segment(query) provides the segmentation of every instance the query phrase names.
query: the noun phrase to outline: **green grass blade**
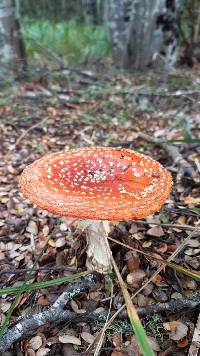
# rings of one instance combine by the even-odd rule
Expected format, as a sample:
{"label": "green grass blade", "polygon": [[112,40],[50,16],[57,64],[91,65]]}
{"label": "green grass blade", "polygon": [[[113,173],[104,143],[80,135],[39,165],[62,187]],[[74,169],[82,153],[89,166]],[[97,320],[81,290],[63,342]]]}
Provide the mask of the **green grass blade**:
{"label": "green grass blade", "polygon": [[19,292],[22,293],[31,291],[37,289],[42,289],[47,288],[53,286],[59,285],[66,282],[70,282],[85,276],[90,272],[85,271],[85,272],[76,273],[72,275],[65,276],[56,278],[57,279],[48,280],[44,282],[38,282],[30,284],[25,284],[24,282],[22,286],[15,287],[11,287],[5,288],[0,289],[0,296],[4,295],[5,294],[14,294]]}
{"label": "green grass blade", "polygon": [[124,298],[127,310],[128,315],[131,323],[132,328],[135,334],[135,336],[143,356],[154,356],[154,353],[151,347],[144,329],[142,325],[136,310],[134,306],[128,291],[117,266],[112,256],[111,258],[113,267],[118,279]]}

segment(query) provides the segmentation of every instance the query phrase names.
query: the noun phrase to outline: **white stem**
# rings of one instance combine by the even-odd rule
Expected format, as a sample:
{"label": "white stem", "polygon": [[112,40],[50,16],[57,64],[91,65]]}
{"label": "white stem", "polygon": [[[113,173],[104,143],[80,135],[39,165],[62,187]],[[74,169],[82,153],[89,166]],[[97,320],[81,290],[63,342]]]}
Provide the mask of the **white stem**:
{"label": "white stem", "polygon": [[111,263],[111,252],[109,244],[107,239],[109,231],[109,221],[98,221],[88,220],[84,222],[86,230],[87,241],[88,245],[87,250],[87,260],[86,264],[89,271],[96,271],[100,273],[106,273],[112,270]]}

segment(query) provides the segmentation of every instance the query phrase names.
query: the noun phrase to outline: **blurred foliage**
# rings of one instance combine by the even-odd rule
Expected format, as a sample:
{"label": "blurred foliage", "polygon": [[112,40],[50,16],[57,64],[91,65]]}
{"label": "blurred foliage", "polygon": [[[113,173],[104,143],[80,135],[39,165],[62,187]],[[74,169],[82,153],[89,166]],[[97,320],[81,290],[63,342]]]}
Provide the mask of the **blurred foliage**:
{"label": "blurred foliage", "polygon": [[29,0],[19,0],[19,10],[22,16],[27,16],[31,18],[48,19],[54,21],[70,20],[72,16],[80,17],[80,21],[83,15],[82,12],[82,0],[33,0],[35,1]]}
{"label": "blurred foliage", "polygon": [[36,62],[41,60],[41,57],[47,55],[46,50],[51,51],[53,55],[58,55],[61,57],[65,57],[65,63],[82,63],[88,60],[97,60],[106,57],[110,52],[108,35],[106,29],[103,25],[99,26],[96,26],[88,24],[81,24],[76,18],[63,22],[56,23],[45,19],[31,19],[27,17],[23,17],[21,22],[23,35],[25,42],[27,53],[31,61]]}

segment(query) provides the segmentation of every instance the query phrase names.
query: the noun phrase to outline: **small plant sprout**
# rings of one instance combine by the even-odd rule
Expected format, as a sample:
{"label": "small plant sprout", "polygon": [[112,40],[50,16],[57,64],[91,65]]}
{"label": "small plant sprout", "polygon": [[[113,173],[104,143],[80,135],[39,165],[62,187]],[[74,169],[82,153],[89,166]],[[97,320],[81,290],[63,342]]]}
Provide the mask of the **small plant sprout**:
{"label": "small plant sprout", "polygon": [[77,149],[49,154],[27,166],[24,170],[19,180],[20,188],[23,195],[39,207],[57,215],[77,218],[84,221],[88,243],[87,254],[87,266],[89,270],[95,270],[101,273],[105,273],[111,270],[111,253],[107,238],[109,231],[109,221],[141,219],[159,210],[170,193],[172,185],[172,179],[170,174],[161,164],[150,157],[131,150],[106,147],[91,147]]}

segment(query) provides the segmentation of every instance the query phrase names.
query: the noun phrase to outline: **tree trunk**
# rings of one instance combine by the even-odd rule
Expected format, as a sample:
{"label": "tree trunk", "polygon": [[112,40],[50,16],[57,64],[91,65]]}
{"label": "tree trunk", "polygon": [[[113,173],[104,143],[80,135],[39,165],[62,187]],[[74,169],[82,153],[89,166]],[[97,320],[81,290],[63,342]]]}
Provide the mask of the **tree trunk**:
{"label": "tree trunk", "polygon": [[106,9],[106,1],[98,0],[82,0],[82,6],[84,17],[86,21],[87,22],[91,24],[98,25],[102,24],[104,21]]}
{"label": "tree trunk", "polygon": [[179,12],[181,0],[110,0],[109,13],[109,26],[114,62],[118,65],[127,68],[142,69],[155,67],[162,70],[172,66],[176,63],[177,51],[178,27]]}
{"label": "tree trunk", "polygon": [[12,0],[0,0],[0,64],[1,68],[0,75],[0,79],[6,80],[10,77],[14,77],[20,74],[25,68],[25,52],[20,32],[20,27],[19,23]]}

